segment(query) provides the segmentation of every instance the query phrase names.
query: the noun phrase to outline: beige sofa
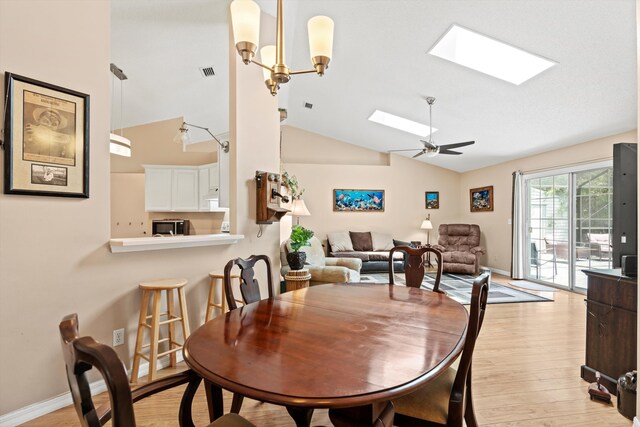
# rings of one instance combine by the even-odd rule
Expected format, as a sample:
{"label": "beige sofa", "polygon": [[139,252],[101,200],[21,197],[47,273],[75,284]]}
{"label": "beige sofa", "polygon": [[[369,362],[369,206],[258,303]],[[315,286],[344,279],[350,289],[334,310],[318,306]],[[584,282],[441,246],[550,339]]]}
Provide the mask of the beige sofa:
{"label": "beige sofa", "polygon": [[[362,266],[362,260],[355,258],[329,258],[325,257],[324,250],[321,243],[315,236],[310,239],[311,246],[302,247],[301,251],[305,252],[307,256],[305,266],[311,275],[310,285],[315,285],[325,283],[360,282],[360,270]],[[290,250],[289,240],[283,243],[280,248],[281,266],[280,272],[283,277],[291,270],[286,259],[287,254]]]}

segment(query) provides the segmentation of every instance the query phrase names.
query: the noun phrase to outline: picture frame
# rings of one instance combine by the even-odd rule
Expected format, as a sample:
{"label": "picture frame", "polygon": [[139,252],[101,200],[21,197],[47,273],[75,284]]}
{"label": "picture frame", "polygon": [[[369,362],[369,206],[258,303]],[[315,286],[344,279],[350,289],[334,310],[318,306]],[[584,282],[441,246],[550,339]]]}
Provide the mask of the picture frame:
{"label": "picture frame", "polygon": [[439,192],[437,191],[426,191],[425,194],[425,209],[439,209]]}
{"label": "picture frame", "polygon": [[373,190],[351,189],[333,189],[333,211],[338,212],[384,212],[385,208],[385,190]]}
{"label": "picture frame", "polygon": [[89,198],[89,107],[90,95],[12,73],[5,72],[5,90],[6,98],[4,156],[5,165],[4,194]]}
{"label": "picture frame", "polygon": [[478,212],[493,211],[494,207],[493,190],[493,186],[485,186],[487,187],[482,187],[470,189],[470,212]]}

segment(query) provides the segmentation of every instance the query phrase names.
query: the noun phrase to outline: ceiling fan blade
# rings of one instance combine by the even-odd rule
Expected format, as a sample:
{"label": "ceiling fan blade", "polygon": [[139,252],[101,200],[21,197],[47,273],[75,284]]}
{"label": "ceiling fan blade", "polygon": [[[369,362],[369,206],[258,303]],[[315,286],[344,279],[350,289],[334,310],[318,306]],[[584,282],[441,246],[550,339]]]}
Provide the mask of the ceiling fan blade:
{"label": "ceiling fan blade", "polygon": [[471,145],[475,143],[475,141],[466,141],[468,142],[463,142],[451,144],[441,145],[440,147],[442,151],[442,149],[457,148]]}
{"label": "ceiling fan blade", "polygon": [[412,157],[412,158],[416,158],[426,153],[426,150],[421,150],[420,152],[413,156]]}
{"label": "ceiling fan blade", "polygon": [[396,152],[409,151],[413,151],[424,150],[420,148],[414,148],[412,149],[404,149],[388,150],[388,152]]}
{"label": "ceiling fan blade", "polygon": [[456,151],[445,149],[441,149],[438,154],[459,155],[464,153]]}
{"label": "ceiling fan blade", "polygon": [[430,148],[434,149],[437,148],[437,145],[432,142],[426,141],[424,140],[420,140],[426,148]]}

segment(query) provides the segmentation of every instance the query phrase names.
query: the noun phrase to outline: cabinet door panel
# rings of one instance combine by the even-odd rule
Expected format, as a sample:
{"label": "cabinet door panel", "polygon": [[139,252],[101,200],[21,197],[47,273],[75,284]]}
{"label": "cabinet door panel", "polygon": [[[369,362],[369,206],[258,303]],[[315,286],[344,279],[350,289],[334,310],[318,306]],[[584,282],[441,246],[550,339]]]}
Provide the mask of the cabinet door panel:
{"label": "cabinet door panel", "polygon": [[198,199],[198,171],[194,169],[174,169],[173,174],[173,187],[172,195],[173,197],[172,210],[177,211],[197,211],[199,206]]}
{"label": "cabinet door panel", "polygon": [[172,170],[164,168],[157,169],[149,168],[145,170],[145,211],[166,211],[171,210],[172,200]]}

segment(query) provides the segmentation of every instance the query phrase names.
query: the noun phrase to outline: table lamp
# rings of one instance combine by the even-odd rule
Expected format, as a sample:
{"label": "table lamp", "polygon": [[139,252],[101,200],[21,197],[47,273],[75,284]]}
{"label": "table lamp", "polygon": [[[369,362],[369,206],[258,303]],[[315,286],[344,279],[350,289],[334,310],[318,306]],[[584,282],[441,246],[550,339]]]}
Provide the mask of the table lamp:
{"label": "table lamp", "polygon": [[299,217],[302,216],[310,216],[310,213],[305,204],[304,200],[300,199],[294,199],[292,203],[291,210],[290,214],[295,217],[297,221],[295,225],[299,225]]}

